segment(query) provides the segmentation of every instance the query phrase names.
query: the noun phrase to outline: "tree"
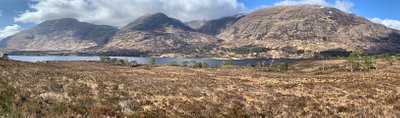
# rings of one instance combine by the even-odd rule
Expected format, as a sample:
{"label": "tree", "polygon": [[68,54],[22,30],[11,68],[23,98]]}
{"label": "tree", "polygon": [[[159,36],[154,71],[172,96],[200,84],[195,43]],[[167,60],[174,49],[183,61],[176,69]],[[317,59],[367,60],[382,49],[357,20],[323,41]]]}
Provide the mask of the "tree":
{"label": "tree", "polygon": [[149,60],[148,64],[151,65],[155,65],[156,63],[156,59],[152,57],[149,59]]}
{"label": "tree", "polygon": [[202,65],[203,68],[208,68],[209,67],[209,63],[205,62],[203,62]]}
{"label": "tree", "polygon": [[233,60],[234,59],[230,58],[227,60],[226,61],[224,64],[225,65],[233,65]]}
{"label": "tree", "polygon": [[364,56],[366,56],[366,52],[363,50],[355,50],[357,51],[352,51],[349,56],[349,58],[360,58]]}
{"label": "tree", "polygon": [[7,60],[9,59],[8,54],[2,54],[4,55],[0,55],[1,56],[0,59]]}
{"label": "tree", "polygon": [[186,67],[188,66],[189,62],[187,61],[183,61],[181,64],[181,66]]}
{"label": "tree", "polygon": [[119,59],[117,63],[116,64],[124,65],[128,65],[129,63],[128,59],[126,58],[122,59]]}
{"label": "tree", "polygon": [[171,66],[179,66],[176,61],[174,61],[169,64]]}
{"label": "tree", "polygon": [[139,66],[139,65],[136,60],[134,61],[129,62],[129,64],[131,67],[135,67]]}

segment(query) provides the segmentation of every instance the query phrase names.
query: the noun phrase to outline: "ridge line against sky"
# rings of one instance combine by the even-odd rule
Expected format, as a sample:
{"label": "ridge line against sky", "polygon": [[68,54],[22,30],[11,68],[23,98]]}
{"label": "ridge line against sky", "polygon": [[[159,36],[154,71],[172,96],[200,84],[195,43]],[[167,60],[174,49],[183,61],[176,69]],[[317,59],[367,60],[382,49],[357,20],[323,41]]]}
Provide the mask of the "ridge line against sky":
{"label": "ridge line against sky", "polygon": [[81,21],[97,24],[101,24],[115,26],[123,26],[141,16],[157,12],[162,12],[172,17],[178,18],[183,21],[211,19],[232,15],[245,12],[250,12],[264,7],[268,7],[280,5],[289,5],[312,4],[321,5],[338,8],[343,11],[365,17],[376,23],[382,24],[388,27],[400,30],[400,16],[396,13],[396,8],[400,7],[400,1],[396,0],[367,1],[363,0],[176,0],[172,1],[168,0],[84,0],[0,0],[0,40],[6,37],[16,33],[24,29],[28,29],[36,24],[50,19],[63,18],[75,18]]}

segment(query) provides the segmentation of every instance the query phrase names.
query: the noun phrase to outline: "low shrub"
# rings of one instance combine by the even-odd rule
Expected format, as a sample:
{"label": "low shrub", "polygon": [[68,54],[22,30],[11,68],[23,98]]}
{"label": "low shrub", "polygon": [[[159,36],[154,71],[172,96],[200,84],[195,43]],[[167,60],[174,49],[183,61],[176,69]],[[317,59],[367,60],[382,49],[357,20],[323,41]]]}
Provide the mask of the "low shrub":
{"label": "low shrub", "polygon": [[181,66],[186,67],[190,66],[189,65],[189,62],[187,61],[183,61],[181,64]]}
{"label": "low shrub", "polygon": [[148,65],[156,65],[156,59],[152,57],[149,59]]}
{"label": "low shrub", "polygon": [[224,65],[233,65],[233,59],[231,58],[227,59],[229,60],[224,61]]}
{"label": "low shrub", "polygon": [[209,67],[209,63],[205,62],[203,62],[202,65],[203,68],[208,68]]}
{"label": "low shrub", "polygon": [[11,87],[7,85],[2,84],[1,86],[0,84],[0,88],[5,88],[5,90],[0,93],[0,103],[1,107],[0,112],[1,110],[0,115],[2,114],[1,112],[5,113],[9,113],[12,112],[13,102],[14,96],[16,93],[16,92],[15,88]]}
{"label": "low shrub", "polygon": [[385,58],[384,56],[384,60],[390,65],[394,65],[393,64],[395,60],[395,57],[391,56],[386,56]]}
{"label": "low shrub", "polygon": [[271,67],[271,69],[281,71],[287,71],[289,69],[289,65],[287,63],[283,62],[276,62],[278,63],[273,63]]}
{"label": "low shrub", "polygon": [[172,62],[168,65],[173,66],[180,66],[179,63],[178,65],[176,61],[174,61]]}
{"label": "low shrub", "polygon": [[335,64],[333,65],[323,65],[318,68],[319,71],[324,71],[333,69],[337,69],[341,67],[340,66]]}

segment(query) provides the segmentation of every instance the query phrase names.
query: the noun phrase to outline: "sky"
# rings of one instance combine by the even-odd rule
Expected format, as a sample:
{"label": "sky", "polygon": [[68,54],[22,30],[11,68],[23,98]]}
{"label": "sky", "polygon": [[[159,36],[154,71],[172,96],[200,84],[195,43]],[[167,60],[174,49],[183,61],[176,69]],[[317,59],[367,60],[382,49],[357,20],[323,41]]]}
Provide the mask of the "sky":
{"label": "sky", "polygon": [[380,23],[388,27],[400,30],[400,14],[398,8],[400,8],[400,0],[0,0],[0,40],[6,37],[14,34],[22,30],[26,30],[43,21],[58,18],[74,18],[84,22],[102,25],[123,26],[141,16],[158,12],[162,12],[172,17],[177,18],[183,21],[211,19],[242,13],[249,13],[258,9],[280,5],[317,4],[337,8],[345,12],[355,14],[366,18],[376,23]]}

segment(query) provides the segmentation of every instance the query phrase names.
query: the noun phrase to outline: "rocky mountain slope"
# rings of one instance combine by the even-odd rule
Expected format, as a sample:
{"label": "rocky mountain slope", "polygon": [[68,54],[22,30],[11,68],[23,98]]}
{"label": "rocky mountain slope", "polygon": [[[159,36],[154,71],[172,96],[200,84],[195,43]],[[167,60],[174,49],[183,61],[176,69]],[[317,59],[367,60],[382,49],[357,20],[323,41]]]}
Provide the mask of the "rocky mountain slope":
{"label": "rocky mountain slope", "polygon": [[262,9],[249,14],[235,23],[216,37],[224,40],[224,47],[241,47],[250,45],[268,48],[272,50],[268,52],[265,55],[278,58],[281,57],[306,57],[313,56],[313,54],[325,51],[342,49],[348,51],[358,50],[361,49],[376,53],[399,52],[400,40],[400,33],[396,30],[391,29],[379,24],[373,23],[366,19],[355,15],[346,13],[334,8],[326,7],[315,5],[302,5],[298,6],[281,6]]}
{"label": "rocky mountain slope", "polygon": [[0,42],[0,48],[11,50],[26,51],[62,51],[67,50],[67,53],[82,54],[101,55],[120,55],[127,56],[148,55],[172,57],[218,57],[226,58],[230,57],[243,58],[265,57],[280,58],[301,58],[320,57],[320,53],[331,52],[346,52],[357,50],[365,50],[371,53],[396,53],[400,52],[400,31],[388,28],[382,25],[374,23],[366,19],[352,14],[346,13],[334,8],[315,5],[302,5],[298,6],[281,6],[262,9],[246,15],[240,15],[205,21],[196,21],[187,23],[190,27],[177,19],[171,18],[162,13],[157,13],[141,17],[129,24],[119,30],[111,26],[95,25],[78,21],[70,18],[50,20],[42,23],[29,30],[23,31],[7,38]]}
{"label": "rocky mountain slope", "polygon": [[150,54],[155,55],[171,54],[192,53],[197,52],[205,47],[214,47],[218,44],[219,40],[216,38],[205,34],[199,33],[194,30],[177,19],[171,18],[166,15],[162,13],[158,13],[150,15],[139,18],[133,22],[124,27],[113,36],[109,43],[99,50],[99,52],[107,52],[120,53],[124,54],[130,51],[142,52],[146,52]]}
{"label": "rocky mountain slope", "polygon": [[198,32],[199,32],[210,35],[214,36],[221,33],[222,32],[228,27],[235,23],[235,22],[245,16],[243,15],[237,15],[233,16],[230,16],[224,17],[217,19],[207,21],[200,26],[201,27],[195,28]]}
{"label": "rocky mountain slope", "polygon": [[196,29],[200,27],[206,23],[208,21],[206,20],[194,20],[192,21],[184,22],[184,23],[194,29]]}
{"label": "rocky mountain slope", "polygon": [[110,26],[100,25],[94,25],[89,23],[81,22],[71,18],[65,18],[59,19],[49,20],[39,24],[31,29],[23,31],[11,36],[4,39],[0,42],[0,48],[5,48],[9,50],[38,51],[59,51],[64,50],[75,51],[104,45],[109,39],[118,29]]}

